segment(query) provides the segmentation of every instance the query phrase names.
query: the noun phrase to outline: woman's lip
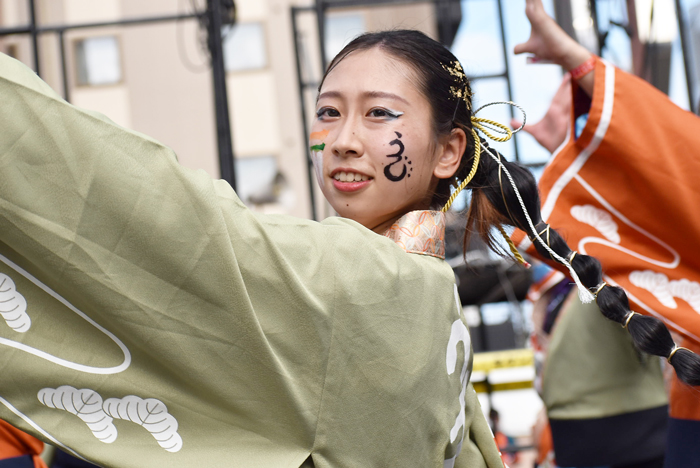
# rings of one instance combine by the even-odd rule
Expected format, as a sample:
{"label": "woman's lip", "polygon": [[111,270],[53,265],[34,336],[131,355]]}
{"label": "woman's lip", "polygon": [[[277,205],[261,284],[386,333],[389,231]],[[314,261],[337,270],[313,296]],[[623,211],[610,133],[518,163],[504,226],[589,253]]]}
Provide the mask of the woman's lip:
{"label": "woman's lip", "polygon": [[343,172],[355,174],[360,174],[360,175],[369,177],[369,175],[368,175],[363,172],[361,172],[356,169],[347,168],[343,167],[338,167],[340,168],[334,169],[332,170],[330,175],[333,177],[337,174],[341,172]]}
{"label": "woman's lip", "polygon": [[353,192],[361,189],[368,185],[371,181],[371,179],[363,181],[343,182],[333,179],[333,184],[336,189],[343,192]]}

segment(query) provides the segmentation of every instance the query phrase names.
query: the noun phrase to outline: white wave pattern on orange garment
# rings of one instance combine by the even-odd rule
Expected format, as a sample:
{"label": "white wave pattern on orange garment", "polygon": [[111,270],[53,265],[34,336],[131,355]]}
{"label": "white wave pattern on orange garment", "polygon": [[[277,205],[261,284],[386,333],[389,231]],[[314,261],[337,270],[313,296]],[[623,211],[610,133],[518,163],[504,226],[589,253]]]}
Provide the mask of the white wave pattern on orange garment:
{"label": "white wave pattern on orange garment", "polygon": [[589,204],[585,205],[576,205],[571,208],[570,212],[572,217],[577,220],[594,228],[610,241],[619,244],[620,242],[620,236],[618,232],[618,226],[607,211],[599,209]]}
{"label": "white wave pattern on orange garment", "polygon": [[[700,343],[700,337],[690,332],[683,327],[669,320],[660,314],[654,309],[642,301],[632,293],[630,291],[626,290],[627,295],[630,300],[640,306],[640,308],[647,312],[649,315],[654,316],[663,321],[668,323],[672,323],[677,330],[677,331],[694,340]],[[608,285],[622,287],[608,275],[604,275],[603,279]]]}
{"label": "white wave pattern on orange garment", "polygon": [[658,260],[639,253],[620,245],[611,242],[607,240],[594,237],[587,237],[580,240],[578,248],[581,253],[586,254],[585,245],[591,243],[605,245],[656,266],[668,269],[676,269],[680,262],[680,256],[676,250],[666,243],[631,221],[618,210],[615,208],[578,174],[574,176],[576,181],[580,183],[587,192],[591,195],[614,216],[627,225],[641,234],[642,236],[656,244],[669,253],[672,257],[671,261]]}
{"label": "white wave pattern on orange garment", "polygon": [[674,298],[682,299],[690,305],[696,313],[700,313],[700,283],[683,278],[679,280],[671,280],[664,274],[648,270],[642,271],[633,271],[629,276],[630,281],[636,286],[651,292],[660,303],[669,308],[674,309],[678,307]]}

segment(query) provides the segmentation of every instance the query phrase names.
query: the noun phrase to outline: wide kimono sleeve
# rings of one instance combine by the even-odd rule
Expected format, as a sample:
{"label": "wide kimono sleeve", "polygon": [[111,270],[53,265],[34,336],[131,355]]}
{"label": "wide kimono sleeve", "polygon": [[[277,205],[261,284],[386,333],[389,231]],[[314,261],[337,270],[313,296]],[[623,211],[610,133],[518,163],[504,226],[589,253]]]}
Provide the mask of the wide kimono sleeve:
{"label": "wide kimono sleeve", "polygon": [[[593,255],[601,261],[606,283],[622,286],[629,296],[632,310],[658,317],[684,337],[682,345],[700,353],[700,258],[697,254],[697,243],[700,238],[700,216],[697,208],[700,201],[700,156],[700,119],[692,113],[680,109],[662,93],[646,82],[621,70],[602,60],[597,60],[594,91],[590,103],[574,86],[571,130],[567,140],[555,154],[543,173],[540,183],[543,219],[564,234],[570,246],[582,253]],[[682,468],[696,466],[700,453],[697,442],[700,432],[700,404],[696,390],[674,378],[670,394],[670,416],[666,465]],[[588,121],[579,138],[573,138],[574,118],[590,105]],[[513,235],[519,246],[535,253],[524,233],[518,231]]]}
{"label": "wide kimono sleeve", "polygon": [[[697,154],[700,143],[700,118],[679,108],[662,93],[646,82],[616,68],[603,60],[598,60],[595,71],[595,85],[586,126],[578,139],[573,137],[575,113],[588,105],[587,98],[575,86],[573,92],[574,102],[570,132],[567,141],[554,155],[544,172],[539,184],[542,200],[543,219],[563,234],[571,248],[601,260],[606,282],[623,287],[629,295],[633,310],[661,318],[669,326],[693,341],[700,342],[700,258],[697,254],[697,242],[700,237],[700,216],[697,208],[700,201],[700,158]],[[520,248],[534,249],[521,231],[514,236]]]}
{"label": "wide kimono sleeve", "polygon": [[[0,54],[0,417],[27,432],[75,454],[109,467],[298,467],[312,460],[316,467],[442,466],[457,454],[475,418],[475,398],[465,397],[471,360],[468,332],[455,295],[453,271],[440,259],[408,254],[391,241],[347,220],[333,219],[319,223],[287,217],[256,215],[245,207],[227,183],[179,166],[172,151],[152,139],[117,126],[104,117],[67,104],[21,63]],[[492,454],[496,448],[482,440],[478,451]]]}

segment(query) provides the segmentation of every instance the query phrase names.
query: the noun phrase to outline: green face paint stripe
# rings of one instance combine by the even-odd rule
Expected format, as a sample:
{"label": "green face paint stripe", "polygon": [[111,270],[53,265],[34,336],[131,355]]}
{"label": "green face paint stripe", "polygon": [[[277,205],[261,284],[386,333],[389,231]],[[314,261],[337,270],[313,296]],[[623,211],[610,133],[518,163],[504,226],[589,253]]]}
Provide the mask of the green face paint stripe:
{"label": "green face paint stripe", "polygon": [[321,143],[321,144],[314,145],[310,147],[310,150],[313,151],[323,151],[325,147],[325,143]]}

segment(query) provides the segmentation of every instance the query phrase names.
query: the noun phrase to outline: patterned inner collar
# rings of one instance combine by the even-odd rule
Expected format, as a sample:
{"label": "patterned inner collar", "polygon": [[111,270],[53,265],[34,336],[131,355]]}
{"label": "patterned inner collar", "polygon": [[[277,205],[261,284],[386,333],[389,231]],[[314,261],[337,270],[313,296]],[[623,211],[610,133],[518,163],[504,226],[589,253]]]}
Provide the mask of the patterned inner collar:
{"label": "patterned inner collar", "polygon": [[443,259],[445,258],[445,248],[444,244],[446,220],[444,212],[436,211],[421,210],[419,211],[411,211],[400,218],[383,234],[387,237],[391,239],[400,246],[407,252],[436,257]]}

